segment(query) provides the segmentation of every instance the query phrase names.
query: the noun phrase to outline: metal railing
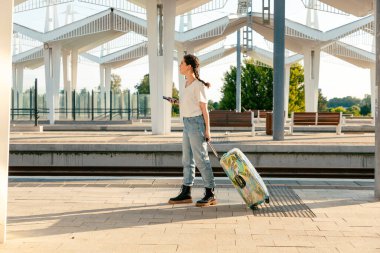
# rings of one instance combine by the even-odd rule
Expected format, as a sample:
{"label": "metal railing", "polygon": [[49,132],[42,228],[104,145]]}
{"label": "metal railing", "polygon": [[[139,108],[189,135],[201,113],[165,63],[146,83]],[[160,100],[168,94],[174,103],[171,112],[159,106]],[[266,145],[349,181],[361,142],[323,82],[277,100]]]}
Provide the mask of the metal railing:
{"label": "metal railing", "polygon": [[73,0],[27,0],[15,6],[14,11],[15,13],[27,11],[36,9],[43,8],[50,6],[67,3],[75,1]]}
{"label": "metal railing", "polygon": [[345,15],[350,15],[340,10],[322,2],[318,0],[302,0],[303,5],[304,3],[305,8],[313,9],[315,10],[327,12],[336,14]]}
{"label": "metal railing", "polygon": [[[75,90],[69,93],[65,91],[60,91],[59,96],[58,103],[55,108],[56,119],[65,120],[87,120],[91,121],[98,120],[110,121],[115,120],[130,120],[134,118],[139,119],[151,117],[150,99],[150,95],[137,93],[131,94],[130,90],[122,91],[116,91],[102,92],[93,90],[89,91],[83,89],[79,92]],[[46,100],[46,94],[38,94],[37,87],[37,79],[35,86],[21,93],[12,89],[11,106],[11,120],[34,120],[37,126],[37,120],[48,120],[49,111]]]}

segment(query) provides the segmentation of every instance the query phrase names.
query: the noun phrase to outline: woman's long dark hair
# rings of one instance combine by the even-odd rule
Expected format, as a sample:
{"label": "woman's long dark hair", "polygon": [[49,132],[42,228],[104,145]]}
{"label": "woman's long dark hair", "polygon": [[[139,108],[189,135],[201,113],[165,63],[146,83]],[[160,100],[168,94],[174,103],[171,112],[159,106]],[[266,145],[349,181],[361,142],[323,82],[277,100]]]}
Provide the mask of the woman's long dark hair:
{"label": "woman's long dark hair", "polygon": [[186,65],[191,65],[192,68],[196,79],[203,83],[208,89],[210,87],[210,83],[206,82],[201,79],[200,80],[199,71],[199,65],[200,67],[199,59],[194,55],[190,54],[186,54],[184,57],[184,62],[185,60]]}

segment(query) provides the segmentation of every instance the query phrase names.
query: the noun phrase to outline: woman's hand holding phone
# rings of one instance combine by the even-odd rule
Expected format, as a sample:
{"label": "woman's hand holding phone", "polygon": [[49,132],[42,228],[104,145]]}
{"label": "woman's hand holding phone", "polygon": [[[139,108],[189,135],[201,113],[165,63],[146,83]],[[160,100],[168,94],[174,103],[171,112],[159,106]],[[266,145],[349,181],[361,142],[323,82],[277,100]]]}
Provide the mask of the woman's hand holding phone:
{"label": "woman's hand holding phone", "polygon": [[179,104],[179,103],[178,99],[177,99],[170,97],[163,96],[163,99],[165,99],[169,101],[170,103],[175,104]]}

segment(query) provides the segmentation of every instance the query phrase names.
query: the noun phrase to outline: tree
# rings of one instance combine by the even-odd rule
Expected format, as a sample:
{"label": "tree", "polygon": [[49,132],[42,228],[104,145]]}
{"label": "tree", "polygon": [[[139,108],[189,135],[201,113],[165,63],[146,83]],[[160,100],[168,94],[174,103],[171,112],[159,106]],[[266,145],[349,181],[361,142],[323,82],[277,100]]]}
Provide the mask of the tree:
{"label": "tree", "polygon": [[304,70],[301,64],[296,63],[291,66],[290,70],[289,91],[289,100],[288,111],[289,113],[294,112],[301,112],[305,111],[305,101],[304,80]]}
{"label": "tree", "polygon": [[217,102],[212,101],[214,100],[209,100],[208,103],[208,109],[209,111],[213,110],[217,110],[219,107],[219,103]]}
{"label": "tree", "polygon": [[353,106],[347,109],[347,113],[352,114],[354,115],[352,116],[360,116],[360,107],[356,105]]}
{"label": "tree", "polygon": [[[222,89],[221,87],[221,92],[223,96],[220,102],[220,109],[235,109],[236,103],[235,104],[236,98],[235,98],[236,77],[236,67],[232,66],[231,66],[229,71],[227,71],[224,75],[224,83]],[[242,94],[246,92],[243,88],[243,81],[242,83]]]}
{"label": "tree", "polygon": [[321,89],[318,89],[318,112],[328,112],[327,104],[328,102],[327,103],[327,98],[323,96]]}
{"label": "tree", "polygon": [[[241,79],[241,106],[247,109],[262,109],[270,110],[273,106],[273,69],[254,65],[252,60],[247,60],[242,64]],[[219,104],[219,109],[234,110],[236,106],[236,67],[231,66],[229,71],[224,74],[224,83],[221,91],[223,96]]]}
{"label": "tree", "polygon": [[174,82],[172,85],[172,97],[178,99],[179,99],[179,90],[176,88]]}
{"label": "tree", "polygon": [[78,95],[83,96],[87,96],[88,95],[88,91],[87,88],[83,88],[80,90],[80,94]]}
{"label": "tree", "polygon": [[138,83],[135,87],[138,93],[139,91],[139,94],[150,94],[149,81],[149,74],[145,74],[139,85]]}
{"label": "tree", "polygon": [[338,112],[347,113],[346,109],[344,107],[340,106],[339,107],[333,108],[330,109],[330,112]]}
{"label": "tree", "polygon": [[[173,82],[172,91],[172,97],[178,99],[179,99],[179,91],[175,86]],[[179,114],[179,105],[173,104],[172,107],[172,116],[175,116]]]}
{"label": "tree", "polygon": [[364,98],[360,103],[360,114],[364,116],[365,116],[371,113],[371,95],[366,94]]}
{"label": "tree", "polygon": [[120,92],[121,90],[121,77],[119,75],[115,74],[111,74],[111,90],[114,92]]}
{"label": "tree", "polygon": [[[145,74],[143,78],[140,83],[135,86],[136,90],[140,93],[138,94],[150,94],[150,93],[149,74]],[[176,89],[174,82],[172,88],[172,97],[175,98],[179,99],[179,91],[180,90]]]}
{"label": "tree", "polygon": [[[136,89],[139,94],[150,94],[150,93],[149,74],[145,74],[143,78],[140,83],[135,86]],[[175,86],[173,82],[172,87],[172,95],[170,95],[174,98],[179,99],[179,91]],[[179,105],[172,105],[172,116],[175,116],[179,114]]]}
{"label": "tree", "polygon": [[354,105],[358,105],[360,103],[360,99],[353,97],[349,96],[345,96],[347,97],[339,98],[335,97],[329,100],[327,105],[329,108],[333,108],[337,107],[342,106],[346,108],[348,108]]}

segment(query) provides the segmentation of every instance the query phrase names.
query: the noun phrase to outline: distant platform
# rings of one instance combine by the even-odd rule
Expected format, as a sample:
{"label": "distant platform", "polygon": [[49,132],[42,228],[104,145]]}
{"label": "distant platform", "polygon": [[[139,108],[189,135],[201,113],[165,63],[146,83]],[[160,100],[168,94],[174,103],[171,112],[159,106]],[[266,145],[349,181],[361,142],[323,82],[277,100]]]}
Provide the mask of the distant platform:
{"label": "distant platform", "polygon": [[[181,154],[182,132],[174,132],[169,135],[152,135],[150,131],[100,132],[20,132],[11,134],[10,157],[10,175],[117,175],[148,176],[153,175],[178,176],[182,175]],[[250,132],[228,131],[227,132],[213,132],[213,141],[217,150],[222,154],[235,147],[240,148],[248,157],[262,175],[268,177],[292,177],[373,178],[374,170],[375,134],[362,132],[337,134],[333,133],[298,132],[290,136],[285,136],[285,141],[273,141],[271,136],[267,136],[263,131],[252,137]],[[210,157],[216,176],[225,176],[216,158],[210,152]]]}
{"label": "distant platform", "polygon": [[[150,119],[134,119],[130,120],[115,120],[111,121],[101,120],[78,120],[74,121],[70,120],[56,120],[55,124],[51,125],[45,120],[39,121],[39,127],[41,128],[34,127],[34,122],[25,120],[17,120],[11,122],[11,132],[23,132],[46,131],[48,132],[53,131],[63,131],[67,132],[82,131],[127,131],[140,132],[151,131],[151,123]],[[342,126],[342,132],[375,132],[375,126],[372,119],[364,118],[362,119],[357,118],[353,119],[346,119],[344,124]],[[326,133],[330,132],[332,133],[336,132],[336,126],[294,126],[294,132],[307,132]],[[211,130],[215,132],[223,132],[227,131],[236,132],[247,132],[251,131],[251,127],[212,127]],[[181,123],[179,118],[173,118],[171,128],[172,132],[181,132],[183,128],[183,124]],[[261,119],[259,123],[255,126],[256,131],[265,131],[265,119]],[[290,122],[289,118],[286,122]]]}

